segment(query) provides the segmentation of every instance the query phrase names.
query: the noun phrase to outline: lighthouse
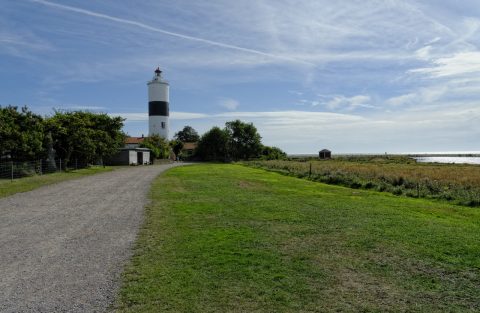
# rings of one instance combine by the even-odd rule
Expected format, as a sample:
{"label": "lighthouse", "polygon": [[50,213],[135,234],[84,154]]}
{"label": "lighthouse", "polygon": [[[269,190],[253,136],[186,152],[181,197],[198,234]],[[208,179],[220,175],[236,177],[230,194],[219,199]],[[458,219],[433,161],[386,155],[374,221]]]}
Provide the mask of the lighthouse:
{"label": "lighthouse", "polygon": [[162,72],[157,66],[153,79],[147,83],[148,87],[149,115],[149,136],[158,135],[168,140],[169,136],[169,85],[167,81],[162,78]]}

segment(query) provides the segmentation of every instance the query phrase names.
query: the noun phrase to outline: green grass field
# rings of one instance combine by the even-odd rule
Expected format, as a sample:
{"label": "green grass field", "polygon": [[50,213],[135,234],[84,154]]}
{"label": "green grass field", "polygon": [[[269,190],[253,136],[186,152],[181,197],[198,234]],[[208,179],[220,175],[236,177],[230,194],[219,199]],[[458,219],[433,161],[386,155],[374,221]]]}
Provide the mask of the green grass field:
{"label": "green grass field", "polygon": [[124,275],[124,281],[116,308],[122,312],[480,312],[480,210],[421,199],[399,197],[384,193],[323,184],[238,165],[195,165],[171,169],[154,182],[151,192],[152,202],[146,212],[146,220],[138,238],[134,256]]}
{"label": "green grass field", "polygon": [[11,180],[9,179],[0,179],[0,198],[8,196],[16,193],[29,191],[43,186],[67,180],[78,178],[89,175],[110,171],[114,169],[113,167],[105,167],[96,166],[78,170],[73,170],[66,172],[60,172],[43,175],[38,175]]}

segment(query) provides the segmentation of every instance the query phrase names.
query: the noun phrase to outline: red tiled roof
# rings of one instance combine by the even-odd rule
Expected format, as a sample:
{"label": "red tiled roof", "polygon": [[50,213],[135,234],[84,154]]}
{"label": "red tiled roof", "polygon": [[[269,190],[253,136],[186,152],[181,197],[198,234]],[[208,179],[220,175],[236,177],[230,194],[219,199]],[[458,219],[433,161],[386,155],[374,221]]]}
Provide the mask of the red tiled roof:
{"label": "red tiled roof", "polygon": [[146,137],[127,137],[125,140],[125,144],[139,144],[143,142],[145,138]]}
{"label": "red tiled roof", "polygon": [[198,145],[198,143],[196,142],[185,142],[183,146],[182,150],[194,150]]}

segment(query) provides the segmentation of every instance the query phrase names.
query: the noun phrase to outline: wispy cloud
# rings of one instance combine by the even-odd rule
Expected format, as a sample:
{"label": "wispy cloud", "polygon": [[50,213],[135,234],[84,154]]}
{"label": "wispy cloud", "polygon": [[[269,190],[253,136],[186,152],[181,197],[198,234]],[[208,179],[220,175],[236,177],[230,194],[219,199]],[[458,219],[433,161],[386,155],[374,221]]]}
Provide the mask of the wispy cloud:
{"label": "wispy cloud", "polygon": [[304,99],[299,100],[299,105],[309,105],[312,107],[320,107],[327,110],[332,111],[352,111],[357,109],[366,108],[375,108],[372,102],[372,98],[368,95],[356,95],[351,97],[343,95],[317,95],[314,100]]}
{"label": "wispy cloud", "polygon": [[54,51],[53,46],[46,41],[40,38],[31,32],[20,29],[14,29],[16,30],[9,29],[0,23],[0,53],[6,53],[18,57],[24,57],[31,58],[34,56],[33,52],[50,52]]}
{"label": "wispy cloud", "polygon": [[413,92],[405,94],[398,96],[392,97],[386,100],[386,104],[393,106],[401,106],[408,107],[412,105],[421,107],[430,106],[437,104],[442,97],[447,93],[452,91],[452,88],[448,85],[442,84],[434,85],[427,87],[420,88]]}
{"label": "wispy cloud", "polygon": [[197,42],[209,45],[258,55],[271,58],[280,59],[291,62],[301,63],[308,65],[315,66],[315,64],[299,59],[292,57],[280,55],[243,47],[206,39],[173,32],[148,25],[140,22],[108,15],[71,6],[51,2],[42,0],[31,0],[31,1],[48,6],[89,16],[137,27],[150,31],[178,38]]}
{"label": "wispy cloud", "polygon": [[333,110],[340,109],[353,110],[360,107],[367,108],[372,108],[375,106],[371,105],[371,98],[367,95],[358,95],[351,97],[339,96],[335,96],[330,100],[326,104],[327,108]]}
{"label": "wispy cloud", "polygon": [[[235,69],[241,71],[268,66],[288,66],[290,71],[296,71],[298,76],[269,75],[265,73],[247,76],[251,80],[261,79],[268,80],[303,79],[307,85],[314,85],[319,76],[336,73],[322,67],[332,64],[343,68],[347,62],[352,70],[369,64],[374,67],[397,66],[420,57],[437,56],[426,45],[434,45],[440,40],[450,41],[456,34],[450,29],[427,15],[412,4],[396,0],[380,3],[359,3],[352,1],[340,5],[332,2],[312,1],[297,3],[290,1],[269,1],[261,2],[248,0],[234,5],[221,2],[196,2],[186,5],[179,3],[167,5],[159,2],[138,5],[149,12],[133,9],[131,15],[126,11],[116,10],[117,6],[103,5],[104,13],[97,10],[81,8],[45,0],[30,0],[46,7],[131,27],[132,33],[111,31],[111,37],[89,31],[84,40],[105,41],[123,38],[125,42],[133,42],[138,48],[135,53],[114,55],[104,58],[100,56],[93,62],[89,59],[68,66],[75,69],[75,74],[68,77],[67,71],[61,69],[52,83],[79,81],[91,82],[112,79],[112,72],[115,64],[123,64],[124,73],[129,73],[159,62],[173,68],[180,68],[188,73],[202,67],[212,70]],[[152,38],[156,34],[162,34],[165,39],[183,39],[173,44],[164,44]],[[157,27],[157,15],[150,12],[160,12],[163,27]],[[227,79],[241,81],[245,78],[235,74]],[[372,27],[371,20],[376,20],[376,27]],[[373,76],[374,72],[362,74],[366,76]],[[196,18],[191,18],[191,12],[195,12]],[[196,42],[202,44],[191,47]],[[152,53],[153,49],[162,53]],[[231,44],[240,41],[241,45]],[[133,33],[136,29],[143,32]],[[198,20],[203,21],[199,27]],[[207,76],[203,81],[209,81]]]}

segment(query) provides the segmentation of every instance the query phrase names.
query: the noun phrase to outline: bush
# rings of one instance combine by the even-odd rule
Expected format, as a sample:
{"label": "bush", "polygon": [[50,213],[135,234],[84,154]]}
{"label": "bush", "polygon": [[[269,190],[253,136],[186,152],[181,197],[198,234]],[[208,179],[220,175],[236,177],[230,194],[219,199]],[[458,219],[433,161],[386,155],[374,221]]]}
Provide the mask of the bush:
{"label": "bush", "polygon": [[403,191],[401,187],[395,187],[392,192],[393,194],[398,196],[403,194]]}
{"label": "bush", "polygon": [[352,181],[348,186],[351,188],[356,189],[358,189],[362,187],[362,184],[356,181]]}
{"label": "bush", "polygon": [[392,185],[395,186],[400,186],[404,184],[404,179],[401,175],[400,177],[395,177],[392,182]]}
{"label": "bush", "polygon": [[261,159],[266,160],[282,160],[286,158],[287,154],[279,148],[275,147],[263,146],[262,149],[261,155]]}
{"label": "bush", "polygon": [[366,184],[365,182],[364,188],[367,189],[373,189],[377,186],[372,182],[367,182]]}

